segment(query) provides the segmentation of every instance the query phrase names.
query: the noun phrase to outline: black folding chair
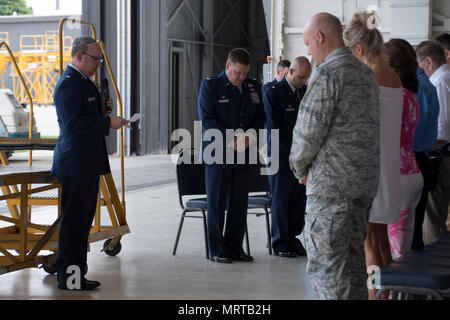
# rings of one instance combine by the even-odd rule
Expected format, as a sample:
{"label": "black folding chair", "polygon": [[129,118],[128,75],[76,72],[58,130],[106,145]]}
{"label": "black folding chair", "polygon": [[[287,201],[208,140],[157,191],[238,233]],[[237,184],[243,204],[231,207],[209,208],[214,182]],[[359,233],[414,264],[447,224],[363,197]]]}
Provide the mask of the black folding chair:
{"label": "black folding chair", "polygon": [[392,299],[421,299],[428,298],[441,300],[450,298],[450,250],[449,242],[445,242],[443,238],[419,250],[412,250],[407,252],[401,257],[392,261],[388,266],[381,268],[380,273],[380,284],[381,288],[377,294],[377,299],[381,299],[383,292],[392,291]]}
{"label": "black folding chair", "polygon": [[[183,196],[206,195],[205,178],[205,169],[203,164],[194,164],[199,154],[194,150],[186,150],[185,152],[189,153],[190,163],[182,163],[183,151],[179,155],[176,167],[178,191],[180,205],[183,211],[181,217],[173,250],[173,255],[176,255],[177,248],[185,218],[201,218],[203,221],[204,236],[205,244],[206,258],[209,259],[209,252],[207,236],[207,226],[206,219],[207,201],[206,197],[195,199],[191,199],[184,203],[183,200]],[[201,212],[201,215],[191,215],[196,212]]]}
{"label": "black folding chair", "polygon": [[[184,163],[181,161],[183,157],[183,151],[179,154],[176,167],[179,198],[179,202],[182,209],[182,213],[173,250],[173,255],[175,255],[177,250],[178,245],[185,217],[186,218],[199,218],[203,219],[203,223],[205,242],[206,258],[209,259],[209,247],[208,245],[206,215],[207,209],[207,198],[205,197],[188,200],[185,204],[183,201],[183,196],[192,196],[201,195],[206,196],[205,175],[205,169],[204,164],[197,164],[195,163],[199,156],[196,150],[191,149],[184,151],[188,153],[190,159],[190,163]],[[246,238],[247,253],[250,254],[247,225],[245,230]],[[201,212],[201,215],[190,215],[195,212]]]}
{"label": "black folding chair", "polygon": [[[248,209],[262,209],[265,211],[263,213],[259,212],[253,212],[249,211],[248,214],[254,214],[258,217],[264,215],[266,222],[267,242],[267,246],[269,255],[272,255],[271,237],[270,220],[269,215],[272,202],[272,198],[269,181],[267,175],[261,175],[261,166],[251,166],[250,171],[249,186]],[[247,250],[250,251],[249,247],[248,232],[246,234]],[[252,194],[254,193],[260,193],[258,194]]]}
{"label": "black folding chair", "polygon": [[442,300],[450,297],[450,268],[441,266],[417,264],[408,262],[409,263],[392,263],[385,267],[381,268],[380,277],[380,282],[381,288],[377,294],[377,299],[381,299],[382,294],[387,291],[392,291],[392,300],[403,299],[408,300],[416,297],[436,299]]}

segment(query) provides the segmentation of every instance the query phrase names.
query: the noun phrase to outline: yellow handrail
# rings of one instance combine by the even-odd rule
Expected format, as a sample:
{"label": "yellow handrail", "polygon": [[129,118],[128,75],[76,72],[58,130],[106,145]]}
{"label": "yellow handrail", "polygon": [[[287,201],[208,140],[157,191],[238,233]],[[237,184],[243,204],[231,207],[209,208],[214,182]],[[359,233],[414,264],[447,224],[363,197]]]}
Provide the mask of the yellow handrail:
{"label": "yellow handrail", "polygon": [[[32,139],[33,137],[33,113],[34,113],[32,97],[23,77],[21,72],[16,62],[13,54],[10,48],[6,42],[0,42],[0,48],[4,46],[8,52],[9,55],[11,59],[11,61],[25,90],[29,101],[30,106],[29,119],[29,138]],[[29,164],[31,167],[32,163],[32,150],[30,150],[29,153]]]}
{"label": "yellow handrail", "polygon": [[[92,38],[96,40],[97,39],[97,35],[96,30],[94,24],[87,22],[75,19],[68,18],[64,18],[60,20],[59,29],[59,47],[60,63],[59,61],[60,67],[59,65],[60,76],[63,74],[64,68],[63,54],[64,50],[64,24],[68,21],[75,24],[76,23],[83,25],[90,26],[91,28],[92,34]],[[95,83],[98,85],[98,73],[96,72],[94,78]]]}
{"label": "yellow handrail", "polygon": [[[109,58],[106,52],[105,46],[101,40],[98,40],[97,42],[101,48],[107,66],[113,85],[118,100],[119,112],[119,116],[123,118],[123,104],[122,100],[113,71],[111,66]],[[123,135],[123,126],[120,129],[120,148],[121,164],[121,168],[124,168]],[[125,194],[124,189],[125,191],[124,178],[124,170],[121,170],[121,187],[122,202],[125,203]]]}
{"label": "yellow handrail", "polygon": [[[21,35],[20,38],[20,51],[32,50],[44,50],[45,48],[45,40],[43,35]],[[30,44],[26,43],[27,41],[25,40],[32,40],[28,42],[32,42]]]}
{"label": "yellow handrail", "polygon": [[[59,27],[59,43],[60,71],[60,75],[62,75],[64,66],[63,63],[63,42],[64,36],[63,31],[64,25],[68,20],[72,23],[77,23],[83,25],[90,26],[92,33],[92,37],[95,41],[97,36],[96,30],[94,24],[87,22],[74,19],[67,18],[63,18],[60,22]],[[97,42],[101,48],[113,85],[118,101],[119,109],[119,113],[120,117],[123,117],[123,105],[121,97],[113,71],[111,67],[110,61],[105,49],[105,47],[102,41],[98,40]],[[124,171],[124,155],[123,148],[124,150],[123,139],[123,127],[120,130],[120,145],[121,167],[121,187],[122,205],[125,212],[125,194]],[[98,81],[98,73],[96,71],[94,81],[98,87],[99,84]]]}

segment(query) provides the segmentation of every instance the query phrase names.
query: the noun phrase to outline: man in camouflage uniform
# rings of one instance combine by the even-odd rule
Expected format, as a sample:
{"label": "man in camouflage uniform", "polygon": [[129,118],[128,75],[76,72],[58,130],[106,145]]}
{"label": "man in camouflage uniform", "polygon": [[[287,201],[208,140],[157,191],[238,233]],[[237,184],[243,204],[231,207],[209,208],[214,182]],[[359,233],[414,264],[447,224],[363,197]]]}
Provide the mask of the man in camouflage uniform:
{"label": "man in camouflage uniform", "polygon": [[327,13],[319,13],[310,20],[304,35],[304,40],[310,54],[319,66],[309,84],[308,90],[302,101],[293,135],[293,142],[290,158],[291,169],[302,184],[306,184],[308,196],[304,232],[308,258],[307,269],[314,291],[319,299],[367,299],[367,274],[365,266],[364,242],[370,209],[377,192],[379,169],[379,91],[376,77],[370,69],[356,59],[348,48],[343,45],[341,24],[337,17]]}

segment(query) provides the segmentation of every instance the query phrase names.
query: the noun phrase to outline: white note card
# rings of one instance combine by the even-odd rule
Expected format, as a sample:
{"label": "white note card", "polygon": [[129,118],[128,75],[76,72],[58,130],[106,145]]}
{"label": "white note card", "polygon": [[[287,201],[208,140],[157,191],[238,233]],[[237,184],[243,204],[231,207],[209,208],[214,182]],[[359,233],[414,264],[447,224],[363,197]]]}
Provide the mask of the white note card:
{"label": "white note card", "polygon": [[137,113],[135,114],[130,118],[129,122],[132,123],[137,121],[143,118],[143,114]]}

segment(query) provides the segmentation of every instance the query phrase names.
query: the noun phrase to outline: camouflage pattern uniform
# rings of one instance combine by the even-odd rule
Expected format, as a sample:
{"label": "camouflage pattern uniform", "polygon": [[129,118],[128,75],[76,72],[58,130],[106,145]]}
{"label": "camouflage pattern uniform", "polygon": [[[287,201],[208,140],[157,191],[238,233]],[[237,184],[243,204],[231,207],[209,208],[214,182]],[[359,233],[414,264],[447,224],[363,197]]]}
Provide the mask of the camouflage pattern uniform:
{"label": "camouflage pattern uniform", "polygon": [[353,56],[347,47],[342,47],[331,53],[323,64],[319,66],[309,84],[309,88],[302,101],[293,135],[293,142],[290,158],[291,169],[298,179],[307,179],[307,212],[304,231],[308,258],[307,271],[310,276],[315,293],[319,299],[367,299],[367,275],[365,265],[364,242],[370,209],[377,192],[379,177],[379,91],[377,79],[372,71]]}

